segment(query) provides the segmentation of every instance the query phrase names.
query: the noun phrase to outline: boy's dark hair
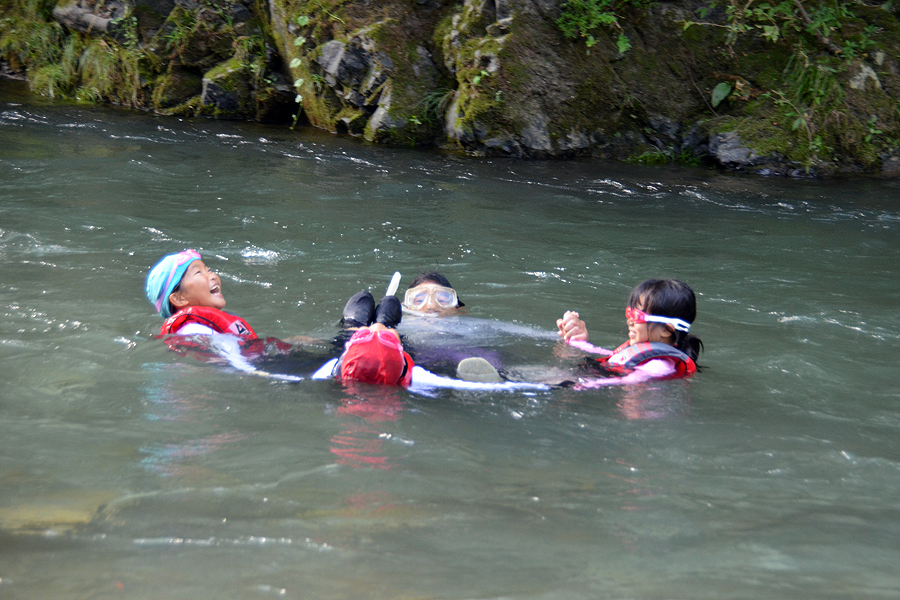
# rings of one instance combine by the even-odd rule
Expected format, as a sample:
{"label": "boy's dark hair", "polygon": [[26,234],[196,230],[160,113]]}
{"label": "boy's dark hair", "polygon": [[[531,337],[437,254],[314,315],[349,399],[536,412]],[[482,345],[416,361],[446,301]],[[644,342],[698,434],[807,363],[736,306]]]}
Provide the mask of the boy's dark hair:
{"label": "boy's dark hair", "polygon": [[[431,272],[427,273],[421,273],[413,280],[408,289],[410,289],[427,282],[454,289],[447,278],[442,274],[438,272]],[[459,298],[458,292],[457,291],[458,307],[462,307],[466,305]]]}
{"label": "boy's dark hair", "polygon": [[[673,279],[651,279],[643,282],[633,289],[628,301],[628,307],[633,308],[639,308],[647,314],[681,319],[692,324],[696,317],[696,298],[693,290],[686,283]],[[695,362],[704,346],[698,337],[682,331],[675,330],[675,347],[689,355]]]}

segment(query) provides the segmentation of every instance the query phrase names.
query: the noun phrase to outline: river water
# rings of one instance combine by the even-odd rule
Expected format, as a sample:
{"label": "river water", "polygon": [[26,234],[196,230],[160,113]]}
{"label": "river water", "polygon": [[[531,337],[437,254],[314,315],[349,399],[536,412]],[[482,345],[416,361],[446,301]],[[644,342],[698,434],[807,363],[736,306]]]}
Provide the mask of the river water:
{"label": "river water", "polygon": [[[531,162],[466,158],[434,152],[376,147],[310,130],[154,116],[42,102],[3,82],[0,121],[0,598],[320,598],[712,599],[895,598],[900,594],[900,287],[900,185],[883,181],[797,181],[729,176],[702,170],[633,167],[599,162]],[[453,343],[498,354],[511,376],[525,379],[566,372],[578,362],[552,339],[555,319],[572,308],[588,321],[594,342],[609,347],[625,339],[624,307],[630,287],[649,277],[677,277],[699,294],[695,333],[704,340],[703,371],[690,380],[587,391],[565,389],[520,393],[347,389],[332,381],[285,383],[241,373],[169,351],[156,337],[161,322],[143,295],[145,272],[160,256],[193,246],[221,276],[229,310],[245,317],[262,336],[331,338],[347,297],[365,287],[380,296],[394,271],[403,273],[402,289],[422,270],[442,270],[455,285],[478,332]],[[400,330],[429,342],[427,330],[408,317]]]}

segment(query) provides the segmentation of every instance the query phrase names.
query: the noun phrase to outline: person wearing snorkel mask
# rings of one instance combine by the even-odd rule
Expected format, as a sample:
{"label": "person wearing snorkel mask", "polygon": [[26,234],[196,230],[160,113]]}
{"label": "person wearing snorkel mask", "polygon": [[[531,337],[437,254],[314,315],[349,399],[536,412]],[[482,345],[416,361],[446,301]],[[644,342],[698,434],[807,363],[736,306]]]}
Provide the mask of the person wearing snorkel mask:
{"label": "person wearing snorkel mask", "polygon": [[[399,325],[403,312],[430,318],[434,316],[447,317],[459,315],[464,304],[460,301],[456,291],[445,276],[438,272],[418,274],[404,294],[402,305],[393,295],[385,296],[376,304],[371,292],[361,291],[351,297],[344,308],[341,321],[342,331],[335,340],[335,344],[343,344],[355,330],[377,324],[393,329]],[[441,337],[442,344],[434,347],[427,343],[418,343],[415,348],[410,346],[408,350],[417,361],[422,360],[426,367],[440,373],[486,382],[501,381],[496,369],[501,363],[495,352],[471,347],[463,335],[457,330]],[[447,346],[446,342],[458,337],[459,346]],[[467,372],[459,370],[464,360]],[[403,336],[403,344],[410,344],[410,340]]]}
{"label": "person wearing snorkel mask", "polygon": [[402,306],[393,295],[383,297],[377,305],[371,293],[364,290],[353,295],[344,307],[340,324],[347,331],[379,323],[389,328],[396,328],[402,317],[402,309],[423,314],[446,316],[458,314],[460,308],[465,306],[459,299],[455,290],[445,276],[437,272],[419,274],[405,292]]}
{"label": "person wearing snorkel mask", "polygon": [[464,305],[459,299],[457,293],[445,276],[438,272],[422,273],[416,277],[405,292],[403,305],[406,309],[422,313],[441,315],[457,314]]}
{"label": "person wearing snorkel mask", "polygon": [[[454,349],[440,348],[437,353],[421,347],[418,352],[411,348],[403,349],[409,341],[395,330],[401,322],[404,310],[422,315],[434,315],[449,316],[458,313],[463,304],[446,278],[441,273],[431,272],[417,276],[404,295],[403,304],[393,294],[401,274],[396,273],[388,292],[377,304],[370,292],[363,290],[353,295],[344,306],[340,323],[342,331],[335,339],[335,344],[343,343],[347,349],[341,359],[335,359],[327,363],[314,374],[313,378],[333,377],[345,380],[393,384],[408,387],[418,381],[412,374],[417,372],[419,381],[432,378],[438,387],[451,387],[477,389],[480,384],[501,386],[496,388],[536,385],[520,382],[506,382],[486,357],[473,355],[473,350],[464,344]],[[350,358],[356,350],[355,340],[370,340],[377,338],[378,344],[367,342],[380,351],[377,362],[366,356],[362,362]],[[380,346],[396,346],[406,363],[396,359],[396,353],[390,353],[394,364],[402,366],[407,363],[411,368],[383,368],[385,350]],[[426,361],[427,368],[436,368],[437,372],[433,373],[414,363],[414,355]],[[390,372],[391,376],[386,379],[382,372]],[[439,371],[446,371],[446,376],[441,376]],[[447,379],[455,375],[458,379]]]}

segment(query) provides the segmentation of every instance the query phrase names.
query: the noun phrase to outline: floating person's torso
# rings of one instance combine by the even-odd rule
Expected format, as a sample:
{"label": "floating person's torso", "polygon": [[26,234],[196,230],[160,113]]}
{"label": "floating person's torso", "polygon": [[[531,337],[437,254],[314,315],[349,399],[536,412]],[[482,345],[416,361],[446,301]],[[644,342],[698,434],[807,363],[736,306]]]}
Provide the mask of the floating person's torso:
{"label": "floating person's torso", "polygon": [[475,357],[485,358],[495,369],[504,370],[516,365],[539,361],[546,362],[547,353],[558,340],[557,333],[524,325],[464,316],[437,316],[406,312],[398,328],[407,349],[417,364],[436,373],[454,375],[458,364],[466,358]]}

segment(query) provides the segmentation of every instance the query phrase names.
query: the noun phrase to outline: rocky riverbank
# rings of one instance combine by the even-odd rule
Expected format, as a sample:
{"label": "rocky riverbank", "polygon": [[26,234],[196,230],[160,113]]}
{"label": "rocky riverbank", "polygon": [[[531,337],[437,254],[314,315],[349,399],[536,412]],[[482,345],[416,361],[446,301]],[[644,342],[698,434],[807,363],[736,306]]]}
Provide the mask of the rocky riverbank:
{"label": "rocky riverbank", "polygon": [[284,123],[299,122],[385,144],[442,146],[476,154],[542,158],[588,156],[648,163],[675,162],[712,164],[737,171],[805,176],[863,172],[900,176],[900,26],[896,9],[856,4],[783,3],[777,11],[768,4],[712,4],[692,1],[522,0],[148,0],[3,0],[5,17],[0,18],[0,55],[6,75],[24,75],[33,91],[51,96],[120,104],[161,113]]}

